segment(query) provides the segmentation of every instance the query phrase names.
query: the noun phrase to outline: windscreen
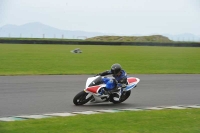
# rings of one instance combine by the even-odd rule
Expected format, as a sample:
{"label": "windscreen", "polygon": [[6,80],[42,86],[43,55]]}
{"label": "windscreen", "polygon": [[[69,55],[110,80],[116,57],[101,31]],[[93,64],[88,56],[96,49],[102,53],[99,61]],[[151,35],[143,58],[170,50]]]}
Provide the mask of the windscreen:
{"label": "windscreen", "polygon": [[90,83],[88,87],[102,84],[103,82],[102,81],[102,77],[100,77],[96,78],[93,82],[92,80],[91,85]]}

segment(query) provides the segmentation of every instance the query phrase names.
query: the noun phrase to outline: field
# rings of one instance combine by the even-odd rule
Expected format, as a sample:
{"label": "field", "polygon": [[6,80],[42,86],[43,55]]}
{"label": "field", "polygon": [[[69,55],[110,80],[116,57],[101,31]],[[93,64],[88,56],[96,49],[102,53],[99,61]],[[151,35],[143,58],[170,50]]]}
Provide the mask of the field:
{"label": "field", "polygon": [[[56,75],[71,74],[94,74],[110,69],[110,66],[114,63],[120,63],[125,70],[130,74],[200,74],[200,48],[168,47],[128,46],[91,46],[87,45],[83,46],[79,45],[35,45],[31,44],[27,45],[15,44],[0,44],[0,75],[33,75],[52,74]],[[74,54],[70,52],[72,50],[76,48],[80,48],[83,52],[82,54]]]}
{"label": "field", "polygon": [[4,122],[0,122],[0,132],[3,133],[62,133],[89,133],[87,132],[94,133],[200,133],[200,109],[186,109],[184,110],[172,110],[150,111],[137,111],[139,112],[130,111],[118,113],[112,113],[89,115],[80,115],[76,116],[66,117],[58,118],[60,117],[42,119],[40,120],[30,120],[14,122],[10,122],[6,123]]}

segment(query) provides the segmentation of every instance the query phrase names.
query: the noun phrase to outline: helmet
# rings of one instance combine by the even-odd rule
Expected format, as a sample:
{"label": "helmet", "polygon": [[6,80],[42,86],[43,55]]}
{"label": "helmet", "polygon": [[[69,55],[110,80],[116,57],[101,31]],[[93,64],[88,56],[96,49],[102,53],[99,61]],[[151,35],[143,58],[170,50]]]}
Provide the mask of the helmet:
{"label": "helmet", "polygon": [[111,72],[112,72],[114,76],[119,73],[122,69],[121,65],[117,63],[115,65],[114,63],[111,67]]}
{"label": "helmet", "polygon": [[116,81],[114,79],[110,79],[106,84],[106,88],[107,90],[111,90],[115,88],[116,86]]}

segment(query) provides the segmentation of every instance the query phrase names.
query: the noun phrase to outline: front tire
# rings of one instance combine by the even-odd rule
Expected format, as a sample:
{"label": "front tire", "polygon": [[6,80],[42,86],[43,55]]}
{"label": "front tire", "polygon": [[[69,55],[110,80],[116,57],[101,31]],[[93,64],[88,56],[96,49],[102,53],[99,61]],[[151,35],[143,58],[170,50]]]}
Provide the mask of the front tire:
{"label": "front tire", "polygon": [[82,105],[85,104],[92,99],[93,96],[90,96],[88,99],[87,96],[89,94],[84,91],[82,91],[80,92],[74,97],[73,102],[74,104],[78,106],[78,105]]}

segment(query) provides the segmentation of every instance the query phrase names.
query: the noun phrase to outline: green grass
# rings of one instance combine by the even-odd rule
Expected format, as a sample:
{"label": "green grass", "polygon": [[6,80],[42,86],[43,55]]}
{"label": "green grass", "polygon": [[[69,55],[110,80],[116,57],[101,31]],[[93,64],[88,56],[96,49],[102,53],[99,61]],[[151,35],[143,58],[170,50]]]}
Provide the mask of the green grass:
{"label": "green grass", "polygon": [[172,110],[150,111],[145,111],[131,112],[131,111],[116,113],[112,113],[89,115],[81,115],[69,117],[65,117],[59,118],[57,117],[38,120],[31,120],[12,122],[0,122],[0,133],[200,133],[200,109],[186,109],[184,110]]}
{"label": "green grass", "polygon": [[[144,46],[146,47],[138,46],[98,46],[82,45],[84,46],[76,45],[36,45],[32,44],[28,45],[6,44],[0,44],[0,75],[19,75],[60,74],[94,74],[110,69],[110,66],[114,63],[120,63],[125,70],[130,74],[200,74],[200,48],[171,47],[152,47]],[[80,48],[83,52],[82,54],[73,54],[69,51],[76,48]]]}

